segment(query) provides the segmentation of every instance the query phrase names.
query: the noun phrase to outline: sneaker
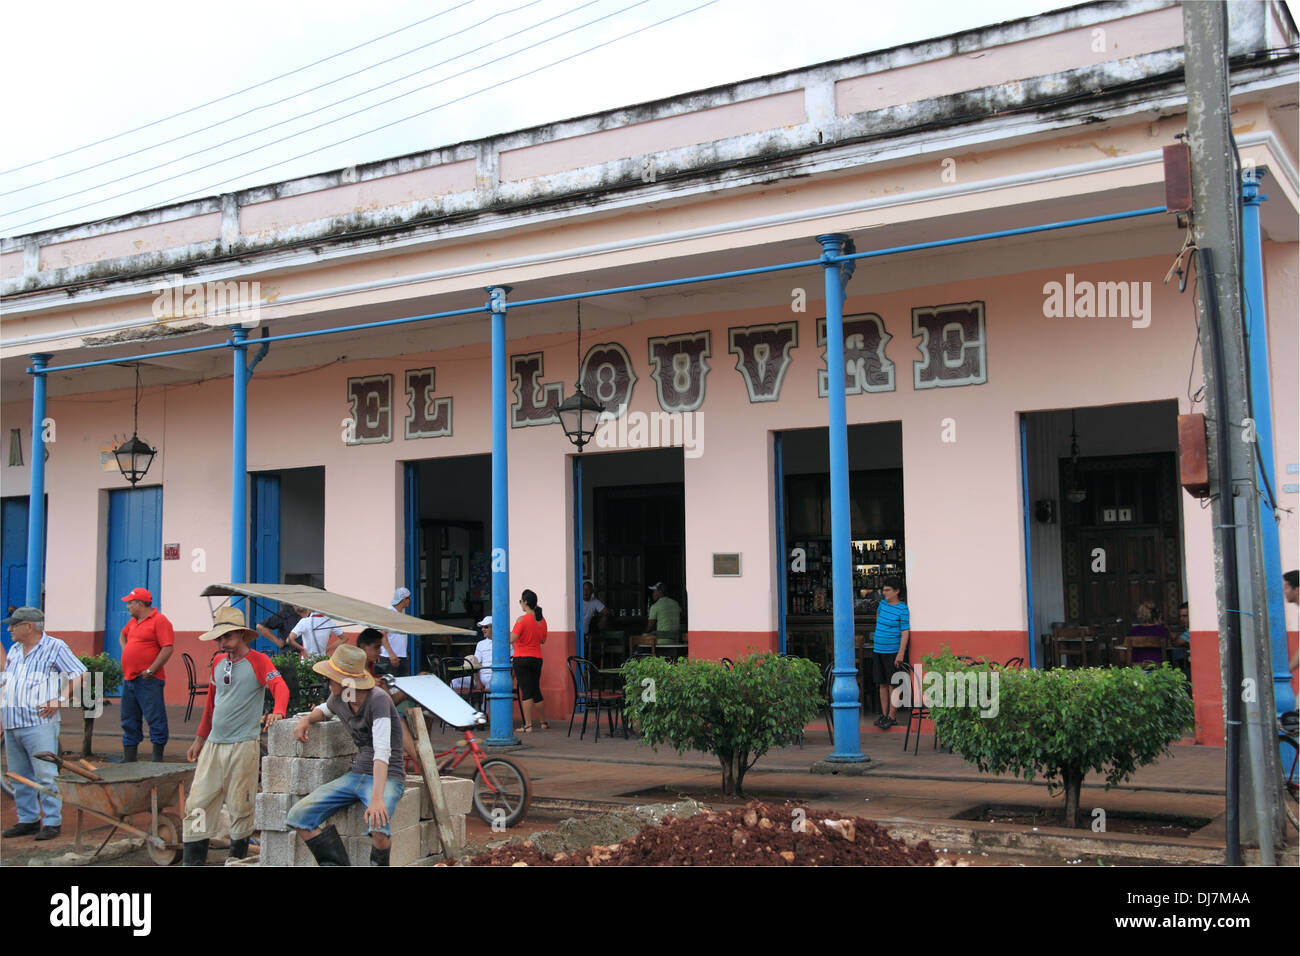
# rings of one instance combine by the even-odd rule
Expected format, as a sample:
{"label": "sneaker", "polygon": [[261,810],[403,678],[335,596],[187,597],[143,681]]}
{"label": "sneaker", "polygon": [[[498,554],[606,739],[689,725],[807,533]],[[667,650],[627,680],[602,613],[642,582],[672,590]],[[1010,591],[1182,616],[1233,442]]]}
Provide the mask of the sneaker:
{"label": "sneaker", "polygon": [[45,826],[40,827],[34,838],[37,841],[44,841],[51,840],[57,837],[61,834],[61,825]]}
{"label": "sneaker", "polygon": [[25,836],[37,833],[41,828],[38,822],[19,823],[0,832],[0,837],[7,838],[13,838]]}
{"label": "sneaker", "polygon": [[873,722],[875,726],[879,727],[883,727],[886,719],[885,715],[881,714]]}
{"label": "sneaker", "polygon": [[881,727],[886,730],[896,725],[897,723],[896,719],[889,717],[884,717],[881,723]]}

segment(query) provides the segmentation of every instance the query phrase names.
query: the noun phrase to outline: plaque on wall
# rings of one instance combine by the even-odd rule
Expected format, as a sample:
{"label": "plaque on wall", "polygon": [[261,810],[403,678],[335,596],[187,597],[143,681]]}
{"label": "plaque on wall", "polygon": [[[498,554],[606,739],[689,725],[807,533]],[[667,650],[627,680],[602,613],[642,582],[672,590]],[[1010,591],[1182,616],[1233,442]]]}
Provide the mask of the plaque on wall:
{"label": "plaque on wall", "polygon": [[713,576],[741,576],[741,553],[714,553],[712,557],[713,565]]}

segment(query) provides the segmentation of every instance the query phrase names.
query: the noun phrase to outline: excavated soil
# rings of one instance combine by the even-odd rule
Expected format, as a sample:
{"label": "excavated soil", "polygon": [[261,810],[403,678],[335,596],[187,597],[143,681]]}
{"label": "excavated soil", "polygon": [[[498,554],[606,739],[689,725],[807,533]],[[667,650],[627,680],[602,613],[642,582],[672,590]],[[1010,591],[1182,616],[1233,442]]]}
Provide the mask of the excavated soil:
{"label": "excavated soil", "polygon": [[686,817],[665,816],[658,826],[648,825],[620,842],[573,851],[546,852],[531,840],[496,848],[467,862],[471,865],[514,866],[717,866],[786,865],[923,866],[935,865],[939,859],[926,840],[912,848],[888,835],[887,831],[866,818],[845,816],[841,813],[754,801],[743,807],[722,811],[706,811]]}

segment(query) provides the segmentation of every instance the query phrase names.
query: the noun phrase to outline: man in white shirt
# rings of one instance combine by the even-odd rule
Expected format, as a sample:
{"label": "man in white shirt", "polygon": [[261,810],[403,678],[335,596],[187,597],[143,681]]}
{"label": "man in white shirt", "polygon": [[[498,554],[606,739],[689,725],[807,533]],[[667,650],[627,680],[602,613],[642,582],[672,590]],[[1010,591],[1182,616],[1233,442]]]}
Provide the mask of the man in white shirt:
{"label": "man in white shirt", "polygon": [[338,624],[326,616],[298,606],[296,610],[304,616],[291,631],[288,642],[293,647],[303,656],[325,656],[331,654],[336,646],[343,641],[343,633]]}
{"label": "man in white shirt", "polygon": [[[406,672],[405,668],[407,655],[408,635],[401,632],[387,632],[381,650],[382,665],[378,668],[380,673],[388,673],[394,676],[405,676]],[[404,614],[411,603],[411,594],[408,588],[398,587],[394,593],[391,607],[396,613]]]}
{"label": "man in white shirt", "polygon": [[488,688],[492,673],[491,667],[493,650],[492,633],[492,616],[487,616],[477,623],[484,637],[476,644],[474,655],[481,668],[471,677],[457,677],[452,682],[453,689],[463,692],[471,687],[471,679],[475,690],[484,691]]}
{"label": "man in white shirt", "polygon": [[594,587],[591,581],[585,581],[583,585],[583,598],[582,611],[584,626],[584,634],[590,634],[592,630],[592,621],[599,615],[599,627],[603,629],[608,623],[608,610],[604,604],[594,596]]}

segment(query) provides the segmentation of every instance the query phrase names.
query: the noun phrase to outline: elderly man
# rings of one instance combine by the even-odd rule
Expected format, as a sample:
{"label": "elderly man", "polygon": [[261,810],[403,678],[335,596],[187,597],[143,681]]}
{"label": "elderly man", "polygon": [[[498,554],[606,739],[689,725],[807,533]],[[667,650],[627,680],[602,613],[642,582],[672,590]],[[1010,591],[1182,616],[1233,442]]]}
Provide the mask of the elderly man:
{"label": "elderly man", "polygon": [[[388,673],[394,676],[406,676],[405,668],[407,656],[408,635],[400,632],[388,632],[385,636],[381,652],[382,661],[380,667],[380,673]],[[404,614],[411,603],[411,592],[406,587],[399,587],[395,590],[390,607],[398,614]]]}
{"label": "elderly man", "polygon": [[[69,696],[75,696],[86,669],[65,642],[44,633],[44,612],[34,607],[18,607],[3,622],[14,638],[0,680],[0,720],[3,724],[8,769],[57,794],[55,764],[33,758],[36,753],[59,753],[61,678],[72,677]],[[61,831],[61,800],[17,783],[15,791],[19,823],[0,833],[6,839],[34,834],[37,841],[55,839]]]}
{"label": "elderly man", "polygon": [[[261,732],[286,715],[290,690],[268,656],[250,648],[257,635],[246,627],[242,610],[224,606],[217,611],[215,627],[198,638],[202,641],[217,641],[221,652],[214,658],[205,706],[195,739],[186,755],[187,761],[199,763],[186,803],[188,812],[184,821],[184,866],[204,866],[211,837],[223,801],[231,817],[229,859],[245,858],[254,824],[254,801],[258,786]],[[262,715],[264,690],[271,689],[275,702],[274,713]]]}
{"label": "elderly man", "polygon": [[123,682],[121,705],[121,724],[123,732],[123,762],[135,762],[138,758],[138,746],[142,739],[142,720],[148,722],[153,761],[162,762],[169,735],[164,697],[165,679],[164,665],[173,653],[174,633],[171,622],[153,607],[153,597],[147,589],[138,586],[120,600],[126,603],[130,619],[121,631]]}

